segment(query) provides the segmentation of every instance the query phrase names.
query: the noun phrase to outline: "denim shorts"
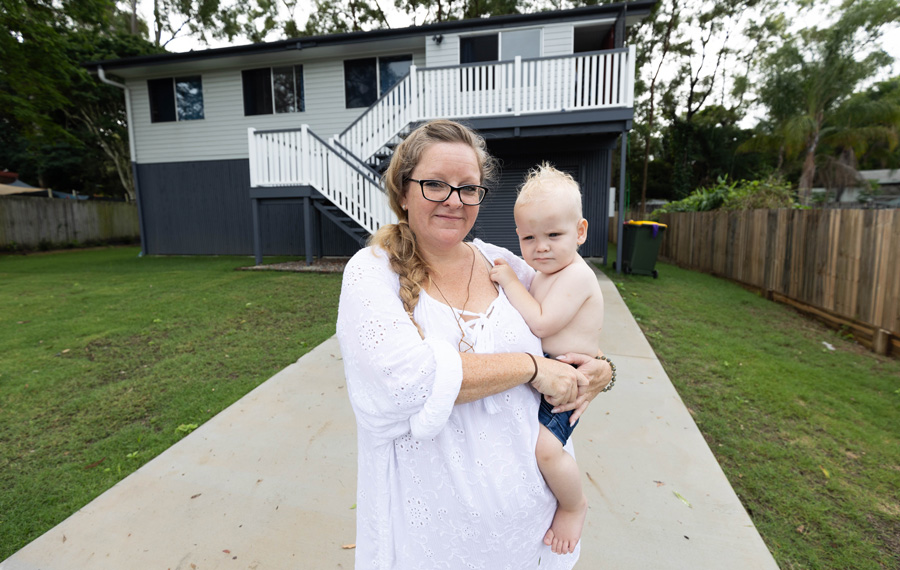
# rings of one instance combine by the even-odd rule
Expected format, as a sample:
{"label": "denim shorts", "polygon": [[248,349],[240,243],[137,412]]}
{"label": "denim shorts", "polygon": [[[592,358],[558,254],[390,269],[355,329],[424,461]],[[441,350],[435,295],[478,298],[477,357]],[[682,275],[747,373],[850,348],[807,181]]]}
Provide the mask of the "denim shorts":
{"label": "denim shorts", "polygon": [[546,401],[542,395],[538,415],[540,423],[545,426],[565,445],[574,429],[580,419],[576,421],[575,426],[570,426],[569,421],[573,411],[556,413],[552,413],[553,406]]}

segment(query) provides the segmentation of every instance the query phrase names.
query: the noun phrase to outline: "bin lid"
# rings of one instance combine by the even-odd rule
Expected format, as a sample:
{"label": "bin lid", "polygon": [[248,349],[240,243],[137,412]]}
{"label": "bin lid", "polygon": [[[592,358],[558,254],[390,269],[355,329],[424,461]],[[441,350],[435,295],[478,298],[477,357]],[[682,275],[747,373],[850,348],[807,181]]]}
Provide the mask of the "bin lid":
{"label": "bin lid", "polygon": [[667,229],[667,225],[665,224],[653,221],[638,221],[630,220],[625,222],[626,225],[656,225]]}

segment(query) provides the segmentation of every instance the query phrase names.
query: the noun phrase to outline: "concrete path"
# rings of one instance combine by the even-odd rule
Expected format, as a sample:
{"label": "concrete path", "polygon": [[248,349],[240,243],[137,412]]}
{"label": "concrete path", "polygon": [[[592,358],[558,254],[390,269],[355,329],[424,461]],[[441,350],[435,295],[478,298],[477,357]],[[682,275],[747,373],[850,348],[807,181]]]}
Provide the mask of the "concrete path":
{"label": "concrete path", "polygon": [[[356,435],[354,417],[347,397],[338,343],[333,337],[275,376],[50,531],[0,564],[0,570],[137,569],[173,570],[242,569],[271,570],[353,568],[354,550],[342,548],[355,542]],[[722,472],[702,436],[612,282],[598,272],[606,303],[603,348],[618,366],[616,389],[597,398],[575,432],[576,452],[590,506],[578,568],[622,570],[667,569],[778,569],[776,564]]]}

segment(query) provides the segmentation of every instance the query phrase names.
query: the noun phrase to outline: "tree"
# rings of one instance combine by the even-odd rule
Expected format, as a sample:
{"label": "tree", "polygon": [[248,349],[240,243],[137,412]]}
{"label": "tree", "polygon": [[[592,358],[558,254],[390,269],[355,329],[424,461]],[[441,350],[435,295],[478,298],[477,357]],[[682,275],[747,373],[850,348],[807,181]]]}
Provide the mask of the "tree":
{"label": "tree", "polygon": [[893,59],[877,45],[885,25],[900,18],[900,6],[893,0],[845,0],[840,6],[839,18],[833,26],[824,29],[808,28],[786,38],[784,45],[765,60],[760,100],[769,110],[773,120],[769,125],[772,134],[782,138],[787,155],[800,154],[802,165],[799,186],[802,204],[809,203],[816,170],[816,156],[833,114],[862,82],[890,63]]}
{"label": "tree", "polygon": [[314,13],[309,17],[303,34],[308,35],[365,31],[390,27],[385,15],[378,2],[371,3],[367,0],[316,0]]}
{"label": "tree", "polygon": [[[541,7],[537,4],[529,4],[515,0],[395,0],[395,6],[404,11],[413,18],[414,24],[419,25],[446,21],[466,19],[540,11]],[[587,3],[575,2],[573,3],[583,5]],[[421,22],[415,21],[421,17]]]}
{"label": "tree", "polygon": [[96,80],[81,65],[84,61],[140,55],[160,51],[144,40],[130,34],[130,14],[118,11],[111,0],[73,0],[61,3],[20,2],[4,0],[4,10],[0,17],[11,33],[0,36],[0,122],[3,126],[0,165],[20,172],[27,179],[59,190],[126,196],[132,185],[128,156],[124,104],[121,92]]}
{"label": "tree", "polygon": [[661,137],[664,130],[671,142],[669,146],[671,166],[667,183],[678,197],[686,196],[699,182],[694,176],[693,159],[705,143],[697,139],[705,129],[695,128],[694,119],[706,105],[715,104],[742,119],[746,96],[752,84],[748,78],[757,59],[768,48],[771,28],[779,22],[776,8],[784,8],[771,0],[661,0],[637,36],[638,54],[646,54],[650,58],[640,68],[643,81],[638,81],[636,114],[649,126],[649,139],[643,140],[646,165],[642,164],[642,196],[646,196],[645,186],[659,185],[650,181],[652,137]]}

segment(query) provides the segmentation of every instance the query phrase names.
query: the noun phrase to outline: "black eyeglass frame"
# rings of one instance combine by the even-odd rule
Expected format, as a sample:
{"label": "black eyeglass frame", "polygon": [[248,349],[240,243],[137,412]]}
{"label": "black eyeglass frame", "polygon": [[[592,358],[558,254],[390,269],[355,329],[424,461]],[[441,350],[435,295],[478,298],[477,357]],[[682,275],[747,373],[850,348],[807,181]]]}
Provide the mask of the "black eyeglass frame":
{"label": "black eyeglass frame", "polygon": [[[443,181],[434,179],[424,179],[420,180],[407,178],[407,182],[415,182],[419,184],[423,197],[427,200],[432,202],[441,203],[449,199],[453,191],[456,191],[460,200],[463,205],[473,206],[481,204],[489,191],[489,188],[480,185],[468,184],[463,186],[457,187]],[[429,182],[435,182],[448,186],[449,190],[445,198],[438,200],[430,198],[426,195],[424,188],[424,184]],[[468,203],[462,198],[461,190],[466,188],[477,188],[483,190],[480,200],[475,203]]]}

